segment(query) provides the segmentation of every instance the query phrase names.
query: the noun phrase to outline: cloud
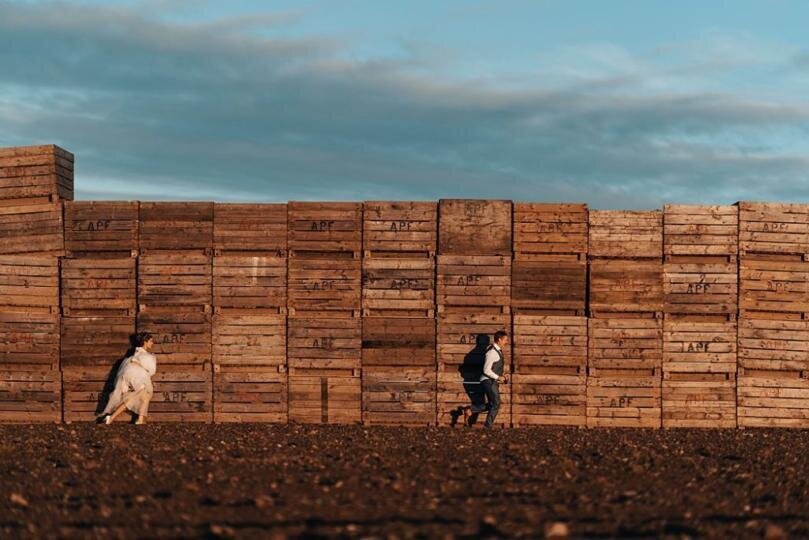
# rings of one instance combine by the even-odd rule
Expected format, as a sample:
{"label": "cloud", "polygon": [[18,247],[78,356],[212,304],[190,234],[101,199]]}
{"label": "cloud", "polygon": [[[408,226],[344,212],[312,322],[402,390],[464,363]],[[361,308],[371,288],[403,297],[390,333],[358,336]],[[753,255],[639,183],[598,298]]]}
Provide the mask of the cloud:
{"label": "cloud", "polygon": [[[667,201],[726,203],[745,198],[809,200],[806,149],[793,141],[805,139],[809,116],[809,102],[743,95],[732,88],[702,90],[675,83],[684,71],[680,64],[668,74],[614,46],[598,51],[585,44],[593,62],[567,48],[545,68],[551,84],[534,83],[517,88],[442,77],[438,64],[415,70],[408,58],[352,62],[344,43],[322,36],[310,39],[272,38],[272,25],[287,23],[289,14],[266,13],[254,21],[240,18],[193,24],[162,21],[135,7],[100,8],[70,4],[0,2],[0,145],[58,142],[77,154],[77,193],[86,198],[262,200],[475,197],[584,201],[595,207],[656,207]],[[738,57],[730,54],[731,42],[723,42],[719,60],[732,58],[728,70],[738,69]],[[254,22],[270,29],[261,36],[244,30]]]}

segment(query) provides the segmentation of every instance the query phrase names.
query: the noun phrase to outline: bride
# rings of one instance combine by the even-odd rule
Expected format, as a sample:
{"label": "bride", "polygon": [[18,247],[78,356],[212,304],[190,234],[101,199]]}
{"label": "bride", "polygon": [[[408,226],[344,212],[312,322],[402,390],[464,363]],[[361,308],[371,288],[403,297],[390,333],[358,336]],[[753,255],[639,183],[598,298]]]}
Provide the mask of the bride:
{"label": "bride", "polygon": [[101,416],[105,424],[110,424],[122,413],[127,409],[136,414],[137,418],[136,424],[144,424],[148,413],[149,404],[153,394],[153,389],[151,378],[156,373],[156,357],[150,351],[154,344],[152,335],[147,332],[140,332],[135,337],[136,351],[123,361],[116,375],[114,388],[110,396],[106,407]]}

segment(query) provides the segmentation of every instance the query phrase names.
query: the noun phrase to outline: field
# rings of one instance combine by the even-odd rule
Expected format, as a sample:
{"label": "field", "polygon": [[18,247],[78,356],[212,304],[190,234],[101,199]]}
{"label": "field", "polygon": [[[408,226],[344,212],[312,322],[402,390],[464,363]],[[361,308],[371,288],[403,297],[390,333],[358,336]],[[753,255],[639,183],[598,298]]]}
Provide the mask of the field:
{"label": "field", "polygon": [[638,430],[541,428],[483,431],[345,426],[153,424],[137,428],[128,425],[103,426],[79,425],[0,425],[0,537],[80,537],[131,538],[138,537],[281,538],[289,536],[340,537],[534,537],[566,530],[571,537],[729,537],[772,538],[809,536],[807,433],[799,430]]}

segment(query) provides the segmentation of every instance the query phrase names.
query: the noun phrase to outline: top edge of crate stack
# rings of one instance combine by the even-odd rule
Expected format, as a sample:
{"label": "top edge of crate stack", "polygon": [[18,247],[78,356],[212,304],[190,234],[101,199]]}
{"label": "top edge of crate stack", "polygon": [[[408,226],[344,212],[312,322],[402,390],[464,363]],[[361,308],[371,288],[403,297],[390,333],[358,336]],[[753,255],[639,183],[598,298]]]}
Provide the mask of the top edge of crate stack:
{"label": "top edge of crate stack", "polygon": [[137,257],[139,245],[139,201],[69,201],[64,204],[65,244],[66,256],[74,258],[90,257],[95,258]]}
{"label": "top edge of crate stack", "polygon": [[62,200],[72,200],[74,195],[74,155],[56,145],[23,146],[22,147],[0,148],[0,206],[15,206],[58,202]]}
{"label": "top edge of crate stack", "polygon": [[364,201],[363,206],[363,252],[365,257],[420,258],[434,258],[437,246],[438,203],[434,202],[408,201]]}
{"label": "top edge of crate stack", "polygon": [[641,211],[606,210],[589,210],[589,239],[588,254],[589,258],[622,259],[663,259],[663,212],[659,210]]}
{"label": "top edge of crate stack", "polygon": [[439,203],[439,225],[438,254],[445,255],[512,256],[512,202],[507,200],[441,199]]}
{"label": "top edge of crate stack", "polygon": [[288,205],[288,249],[291,257],[331,258],[337,253],[359,259],[362,249],[362,203],[354,202],[302,202],[290,201]]}
{"label": "top edge of crate stack", "polygon": [[676,205],[670,204],[664,206],[664,253],[667,260],[676,260],[680,262],[690,262],[688,257],[698,257],[693,262],[706,261],[705,257],[722,258],[729,262],[733,262],[738,254],[739,208],[733,205]]}
{"label": "top edge of crate stack", "polygon": [[737,203],[739,211],[739,256],[760,256],[780,258],[786,256],[796,259],[806,259],[809,252],[809,204],[802,204],[742,201]]}
{"label": "top edge of crate stack", "polygon": [[581,203],[539,203],[515,202],[513,213],[513,248],[515,260],[534,261],[561,261],[584,260],[588,251],[588,205]]}
{"label": "top edge of crate stack", "polygon": [[139,250],[141,254],[153,251],[158,252],[185,253],[194,252],[211,256],[213,246],[213,230],[214,202],[139,202]]}
{"label": "top edge of crate stack", "polygon": [[288,209],[286,203],[214,203],[213,212],[213,242],[214,254],[218,256],[231,255],[242,255],[249,256],[260,253],[267,256],[286,257],[288,238]]}

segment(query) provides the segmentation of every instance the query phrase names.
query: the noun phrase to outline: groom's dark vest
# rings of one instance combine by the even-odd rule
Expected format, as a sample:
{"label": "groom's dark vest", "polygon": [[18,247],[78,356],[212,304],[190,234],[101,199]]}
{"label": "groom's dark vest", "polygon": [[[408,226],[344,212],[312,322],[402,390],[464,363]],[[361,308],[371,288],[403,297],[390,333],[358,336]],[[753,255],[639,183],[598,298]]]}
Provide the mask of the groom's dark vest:
{"label": "groom's dark vest", "polygon": [[501,350],[498,349],[493,346],[489,346],[489,350],[495,350],[499,356],[499,360],[495,362],[492,366],[492,371],[500,377],[504,376],[503,375],[504,369],[504,356]]}

